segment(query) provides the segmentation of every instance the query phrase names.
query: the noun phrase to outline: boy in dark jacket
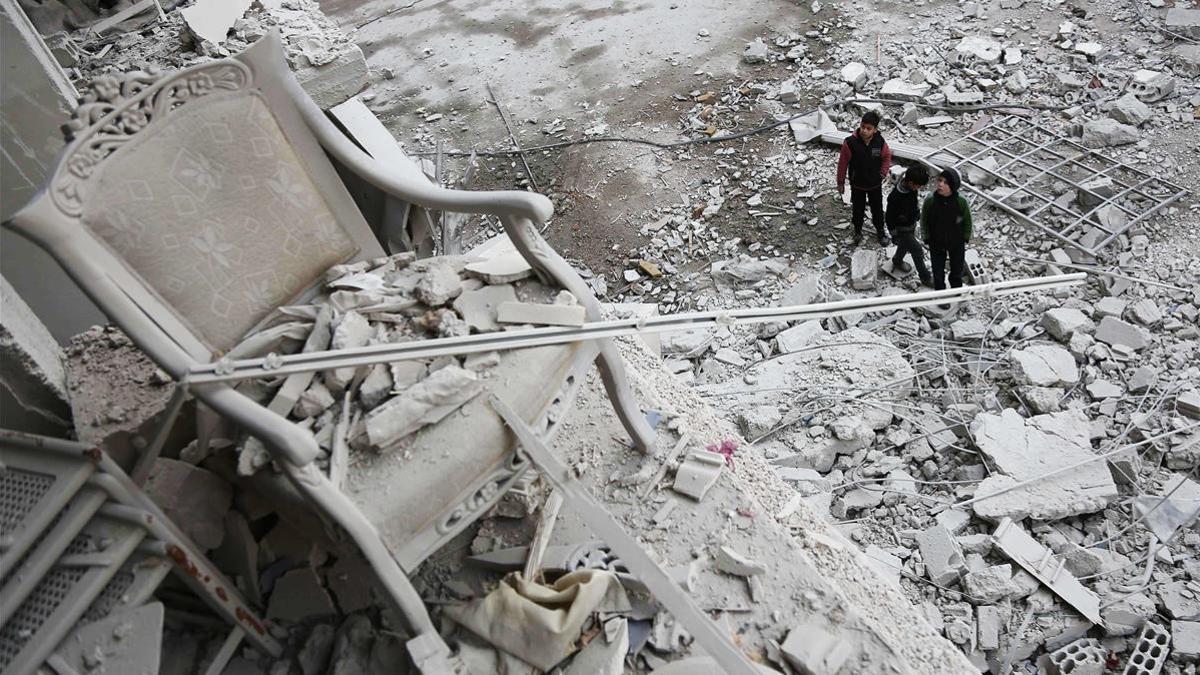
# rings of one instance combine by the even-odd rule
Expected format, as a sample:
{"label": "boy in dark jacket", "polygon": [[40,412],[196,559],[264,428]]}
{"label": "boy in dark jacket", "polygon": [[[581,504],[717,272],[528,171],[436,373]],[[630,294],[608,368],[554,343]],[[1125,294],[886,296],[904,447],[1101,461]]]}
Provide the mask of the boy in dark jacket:
{"label": "boy in dark jacket", "polygon": [[888,196],[885,219],[889,230],[897,248],[892,260],[894,268],[906,273],[912,268],[903,261],[906,255],[911,255],[921,281],[925,286],[933,287],[932,278],[924,263],[923,248],[916,236],[916,229],[920,220],[920,212],[918,204],[919,190],[927,184],[929,179],[928,171],[923,165],[917,164],[907,169],[901,180]]}
{"label": "boy in dark jacket", "polygon": [[961,180],[956,170],[948,167],[938,176],[934,193],[925,200],[921,214],[922,238],[929,247],[935,290],[946,289],[945,264],[948,256],[950,261],[949,282],[952,288],[961,287],[964,268],[965,248],[973,233],[972,218],[967,200],[958,194]]}
{"label": "boy in dark jacket", "polygon": [[887,245],[888,239],[883,227],[882,188],[883,178],[887,176],[891,166],[891,150],[878,129],[880,117],[876,111],[867,111],[861,119],[859,129],[845,139],[841,147],[837,172],[837,187],[839,195],[844,193],[848,174],[851,188],[852,222],[854,229],[853,246],[861,242],[865,208],[869,201],[874,228],[881,245]]}

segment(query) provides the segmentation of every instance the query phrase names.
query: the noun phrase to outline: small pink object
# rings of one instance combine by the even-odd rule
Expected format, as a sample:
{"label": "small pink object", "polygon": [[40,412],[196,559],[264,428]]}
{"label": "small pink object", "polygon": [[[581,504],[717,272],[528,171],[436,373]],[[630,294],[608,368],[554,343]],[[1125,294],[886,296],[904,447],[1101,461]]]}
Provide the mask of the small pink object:
{"label": "small pink object", "polygon": [[727,439],[718,444],[713,444],[706,447],[708,451],[720,454],[725,458],[727,464],[731,470],[735,470],[733,456],[736,451],[738,446],[735,440]]}

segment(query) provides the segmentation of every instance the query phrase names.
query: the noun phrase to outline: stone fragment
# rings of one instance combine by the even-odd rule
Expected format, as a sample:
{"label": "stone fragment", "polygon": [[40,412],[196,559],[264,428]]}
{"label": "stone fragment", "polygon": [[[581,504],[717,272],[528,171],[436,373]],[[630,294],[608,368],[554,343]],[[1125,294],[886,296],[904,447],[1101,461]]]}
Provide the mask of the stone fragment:
{"label": "stone fragment", "polygon": [[1162,311],[1154,301],[1148,298],[1146,298],[1133,303],[1129,308],[1131,318],[1138,323],[1144,326],[1151,327],[1162,321],[1163,317]]}
{"label": "stone fragment", "polygon": [[999,648],[1000,632],[1003,626],[1002,614],[999,607],[992,605],[977,606],[977,646],[980,650],[991,651]]}
{"label": "stone fragment", "polygon": [[454,365],[449,365],[434,372],[424,379],[373,410],[364,419],[366,440],[370,446],[381,451],[388,450],[405,437],[427,425],[437,423],[482,391],[483,385],[475,373]]}
{"label": "stone fragment", "polygon": [[827,334],[819,320],[809,320],[783,331],[776,336],[776,343],[780,352],[786,354],[800,351],[815,338]]}
{"label": "stone fragment", "polygon": [[970,516],[967,511],[955,508],[950,508],[939,513],[934,517],[936,522],[954,535],[960,534],[967,527],[970,522]]}
{"label": "stone fragment", "polygon": [[1034,386],[1024,386],[1019,388],[1019,395],[1034,414],[1047,414],[1061,411],[1062,407],[1063,390],[1058,388]]}
{"label": "stone fragment", "polygon": [[1110,118],[1104,118],[1085,122],[1083,125],[1082,144],[1092,147],[1105,147],[1125,145],[1134,143],[1139,140],[1140,134],[1137,128]]}
{"label": "stone fragment", "polygon": [[1024,481],[1033,481],[1029,485],[978,501],[973,506],[977,515],[994,520],[1007,516],[1017,520],[1030,516],[1039,520],[1052,520],[1100,510],[1116,499],[1118,493],[1109,471],[1104,462],[1092,462],[1076,469],[1045,478],[1052,471],[1093,458],[1088,420],[1079,411],[1068,411],[1023,419],[1014,409],[1006,409],[999,415],[984,413],[977,415],[971,426],[971,432],[980,451],[991,460],[1000,473],[988,477],[977,487],[976,498],[985,497]]}
{"label": "stone fragment", "polygon": [[307,564],[286,573],[277,580],[268,605],[267,618],[299,623],[308,619],[332,615],[336,612],[331,599],[323,586],[315,570]]}
{"label": "stone fragment", "polygon": [[966,591],[973,599],[991,603],[1000,601],[1016,591],[1011,581],[1012,577],[1011,565],[1007,564],[989,566],[981,570],[967,573],[963,578],[963,584]]}
{"label": "stone fragment", "polygon": [[387,364],[374,364],[361,384],[358,391],[359,399],[364,408],[369,411],[375,408],[391,394],[394,384],[391,370]]}
{"label": "stone fragment", "polygon": [[498,308],[497,317],[497,322],[503,324],[526,324],[556,326],[582,326],[586,319],[586,309],[581,305],[563,305],[555,304],[551,305],[510,301],[501,303]]}
{"label": "stone fragment", "polygon": [[1074,308],[1054,308],[1044,313],[1039,324],[1048,331],[1052,336],[1061,341],[1068,341],[1072,334],[1078,331],[1089,333],[1094,332],[1096,326],[1090,319],[1079,310]]}
{"label": "stone fragment", "polygon": [[320,675],[326,671],[336,631],[332,625],[323,623],[313,627],[296,658],[302,675]]}
{"label": "stone fragment", "polygon": [[864,64],[857,62],[851,62],[843,67],[840,73],[842,81],[849,84],[855,89],[861,89],[867,80],[867,69]]}
{"label": "stone fragment", "polygon": [[1098,325],[1095,336],[1098,341],[1111,345],[1123,345],[1134,350],[1141,350],[1149,345],[1149,339],[1143,331],[1135,326],[1113,316],[1105,316]]}
{"label": "stone fragment", "polygon": [[865,290],[874,288],[877,274],[876,253],[873,249],[860,248],[854,251],[851,257],[851,287],[857,290]]}
{"label": "stone fragment", "polygon": [[225,534],[224,519],[232,503],[233,491],[230,484],[213,473],[182,461],[159,457],[155,462],[144,489],[147,494],[179,528],[204,551],[220,546]]}
{"label": "stone fragment", "polygon": [[742,56],[742,60],[748,64],[758,64],[765,63],[769,54],[768,48],[761,38],[757,38],[752,42],[747,44]]}
{"label": "stone fragment", "polygon": [[1118,318],[1122,316],[1127,306],[1127,302],[1115,297],[1103,297],[1094,306],[1094,315],[1100,317],[1110,316]]}
{"label": "stone fragment", "polygon": [[769,432],[782,420],[782,414],[777,406],[759,406],[742,412],[739,417],[740,425],[747,439],[752,440],[757,439]]}
{"label": "stone fragment", "polygon": [[[333,331],[330,346],[331,350],[341,350],[362,347],[368,344],[374,332],[366,319],[356,311],[351,310],[342,314]],[[325,371],[323,379],[328,390],[336,394],[342,393],[354,377],[357,368],[351,367]]]}
{"label": "stone fragment", "polygon": [[928,578],[936,584],[944,586],[954,583],[968,570],[961,550],[952,533],[946,528],[940,525],[936,525],[917,535],[916,539]]}
{"label": "stone fragment", "polygon": [[681,464],[676,473],[672,488],[676,491],[699,501],[715,483],[719,477],[725,464],[725,458],[720,454],[703,450],[698,450],[690,453]]}
{"label": "stone fragment", "polygon": [[506,302],[514,302],[518,299],[512,284],[501,284],[499,285],[488,285],[478,289],[465,291],[456,298],[453,303],[453,308],[466,322],[471,329],[478,332],[487,332],[499,330],[499,325],[496,320],[499,306]]}
{"label": "stone fragment", "polygon": [[[1160,633],[1154,636],[1153,641],[1148,640],[1144,633],[1130,656],[1131,663],[1140,654],[1146,663],[1142,666],[1150,671],[1149,661],[1157,656],[1157,662],[1161,663],[1164,659],[1168,645],[1171,645],[1174,656],[1179,659],[1189,663],[1200,661],[1200,622],[1190,621],[1172,621],[1170,635],[1166,635],[1166,631],[1159,627]],[[1154,625],[1148,622],[1147,627]]]}
{"label": "stone fragment", "polygon": [[995,63],[1000,60],[1003,50],[1001,45],[995,41],[985,37],[977,36],[965,36],[954,49],[960,54],[988,63]]}
{"label": "stone fragment", "polygon": [[1079,380],[1079,372],[1074,357],[1063,347],[1049,343],[1034,344],[1021,350],[1014,350],[1011,354],[1014,376],[1019,383],[1045,387],[1075,385]]}
{"label": "stone fragment", "polygon": [[718,550],[715,561],[717,569],[728,574],[745,577],[756,576],[765,573],[766,567],[761,563],[747,557],[727,546],[721,546]]}
{"label": "stone fragment", "polygon": [[1142,393],[1152,387],[1156,383],[1158,376],[1158,371],[1154,366],[1145,365],[1137,368],[1131,373],[1127,382],[1128,389],[1131,393],[1138,394]]}
{"label": "stone fragment", "polygon": [[465,268],[466,273],[491,285],[498,285],[509,284],[529,277],[532,273],[532,268],[522,255],[514,250],[496,255],[485,260],[468,263]]}
{"label": "stone fragment", "polygon": [[1097,380],[1087,385],[1086,388],[1090,396],[1095,399],[1100,400],[1119,397],[1125,392],[1123,388],[1105,380]]}
{"label": "stone fragment", "polygon": [[1158,591],[1160,602],[1169,617],[1174,620],[1187,621],[1200,621],[1200,594],[1192,588],[1193,584],[1183,580],[1177,580],[1159,586]]}
{"label": "stone fragment", "polygon": [[1119,122],[1137,127],[1150,120],[1153,116],[1152,110],[1132,93],[1128,92],[1113,102],[1108,112],[1109,116]]}
{"label": "stone fragment", "polygon": [[458,273],[450,263],[441,261],[430,264],[424,274],[418,282],[414,290],[416,297],[425,304],[431,307],[439,307],[460,295],[463,289],[461,279]]}
{"label": "stone fragment", "polygon": [[314,381],[306,391],[301,395],[293,408],[292,413],[296,418],[302,420],[317,416],[334,405],[335,400],[327,388],[320,382]]}
{"label": "stone fragment", "polygon": [[707,351],[712,344],[714,339],[712,333],[705,329],[694,329],[683,331],[662,333],[662,351],[665,356],[681,356],[685,358],[695,358]]}
{"label": "stone fragment", "polygon": [[813,620],[795,626],[790,630],[780,649],[788,664],[801,673],[839,673],[845,665],[857,660],[860,648],[856,642],[831,632],[831,623],[823,620]]}

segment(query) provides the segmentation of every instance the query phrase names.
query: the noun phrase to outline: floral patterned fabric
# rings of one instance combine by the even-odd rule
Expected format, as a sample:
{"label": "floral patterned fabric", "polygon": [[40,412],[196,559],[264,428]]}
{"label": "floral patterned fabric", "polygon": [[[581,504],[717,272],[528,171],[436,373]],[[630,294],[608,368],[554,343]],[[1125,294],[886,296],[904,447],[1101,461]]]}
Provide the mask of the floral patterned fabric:
{"label": "floral patterned fabric", "polygon": [[359,250],[325,203],[264,101],[253,92],[213,98],[172,112],[162,123],[152,124],[105,160],[100,176],[89,185],[82,222],[115,250],[210,348],[220,352],[234,345],[273,308],[285,304],[318,281],[328,267],[353,257]]}

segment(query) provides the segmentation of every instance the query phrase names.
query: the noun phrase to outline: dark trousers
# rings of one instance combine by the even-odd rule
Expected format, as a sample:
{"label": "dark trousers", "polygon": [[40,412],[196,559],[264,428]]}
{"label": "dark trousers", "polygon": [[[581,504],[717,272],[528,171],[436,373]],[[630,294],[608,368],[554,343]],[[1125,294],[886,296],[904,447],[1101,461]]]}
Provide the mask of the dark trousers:
{"label": "dark trousers", "polygon": [[871,190],[860,190],[851,186],[852,222],[855,234],[861,234],[865,215],[865,207],[869,202],[873,223],[876,233],[883,234],[884,219],[882,201],[882,187],[877,187]]}
{"label": "dark trousers", "polygon": [[913,230],[897,230],[892,232],[892,238],[897,248],[896,252],[892,259],[893,265],[897,266],[902,263],[906,254],[911,255],[915,267],[922,280],[929,278],[930,274],[925,265],[922,245],[918,240]]}
{"label": "dark trousers", "polygon": [[930,247],[930,256],[935,290],[942,290],[946,288],[945,266],[947,257],[949,257],[949,283],[951,288],[958,288],[962,286],[962,279],[965,266],[965,244],[961,243],[947,248]]}

